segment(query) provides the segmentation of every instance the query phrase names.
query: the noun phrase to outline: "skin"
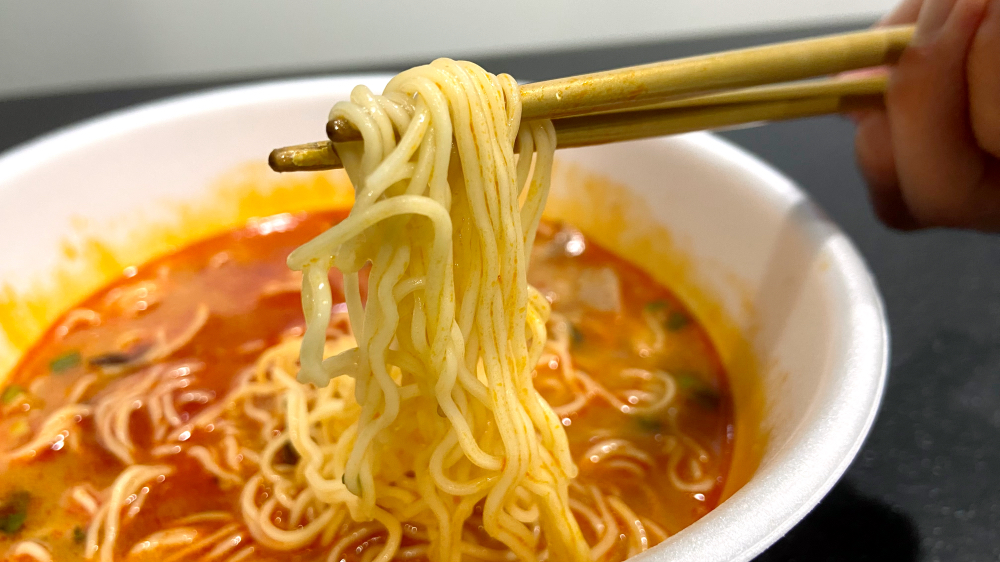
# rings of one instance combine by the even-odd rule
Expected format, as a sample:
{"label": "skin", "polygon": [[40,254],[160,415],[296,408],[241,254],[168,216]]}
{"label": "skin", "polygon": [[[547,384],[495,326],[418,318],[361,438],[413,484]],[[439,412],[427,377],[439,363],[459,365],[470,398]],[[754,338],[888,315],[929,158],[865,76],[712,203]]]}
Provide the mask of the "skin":
{"label": "skin", "polygon": [[906,0],[881,23],[885,25],[917,23],[917,31],[913,42],[890,72],[885,109],[866,111],[855,116],[857,123],[856,152],[877,216],[890,227],[906,230],[933,227],[951,227],[1000,232],[1000,0]]}

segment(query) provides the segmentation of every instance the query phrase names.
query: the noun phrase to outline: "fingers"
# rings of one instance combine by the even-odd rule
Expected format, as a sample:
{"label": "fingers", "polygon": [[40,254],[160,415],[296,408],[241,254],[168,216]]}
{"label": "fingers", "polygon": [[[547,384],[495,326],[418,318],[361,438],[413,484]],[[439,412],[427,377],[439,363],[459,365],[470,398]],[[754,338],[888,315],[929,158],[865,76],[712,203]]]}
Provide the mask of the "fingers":
{"label": "fingers", "polygon": [[924,0],[905,0],[892,12],[882,19],[879,23],[880,26],[897,25],[910,24],[916,21]]}
{"label": "fingers", "polygon": [[902,196],[911,213],[922,223],[946,226],[964,226],[972,217],[981,196],[978,189],[986,172],[986,164],[969,122],[969,98],[966,77],[966,58],[983,14],[985,0],[924,0],[917,21],[917,31],[912,44],[904,53],[891,77],[887,97],[888,116],[894,148],[893,152],[899,184],[903,187]]}
{"label": "fingers", "polygon": [[885,110],[871,110],[858,115],[855,147],[857,160],[869,187],[869,195],[876,214],[883,223],[892,228],[906,230],[915,229],[919,225],[910,213],[901,193],[894,160],[892,134],[887,115]]}
{"label": "fingers", "polygon": [[917,20],[917,29],[918,39],[921,38],[925,39],[929,36],[941,30],[947,22],[958,0],[928,0],[922,4]]}
{"label": "fingers", "polygon": [[887,110],[857,113],[858,130],[856,141],[857,158],[870,187],[870,195],[877,215],[889,226],[906,229],[928,226],[956,226],[1000,231],[1000,0],[906,0],[879,24],[890,25],[917,22],[917,32],[913,42],[892,72],[887,95]]}
{"label": "fingers", "polygon": [[971,123],[974,135],[980,147],[996,158],[1000,158],[1000,0],[993,0],[989,5],[973,41],[968,58],[967,69]]}
{"label": "fingers", "polygon": [[[869,189],[869,196],[875,212],[881,221],[889,227],[904,230],[917,228],[918,224],[909,211],[901,194],[892,147],[893,143],[891,129],[885,109],[854,111],[850,115],[857,125],[855,141],[855,152],[858,163]],[[917,19],[924,0],[905,0],[895,9],[880,20],[876,26],[900,25],[914,23]],[[867,74],[875,71],[868,69],[845,74]]]}

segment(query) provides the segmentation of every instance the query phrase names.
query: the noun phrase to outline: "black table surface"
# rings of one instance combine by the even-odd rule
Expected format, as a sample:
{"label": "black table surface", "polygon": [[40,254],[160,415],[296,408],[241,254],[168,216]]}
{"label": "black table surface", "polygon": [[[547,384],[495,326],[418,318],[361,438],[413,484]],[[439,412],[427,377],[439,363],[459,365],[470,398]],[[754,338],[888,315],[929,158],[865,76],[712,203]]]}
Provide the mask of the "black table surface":
{"label": "black table surface", "polygon": [[[886,229],[874,217],[853,158],[853,127],[841,117],[823,117],[722,133],[727,138],[765,159],[799,183],[853,239],[876,276],[888,311],[892,351],[890,377],[880,413],[869,438],[843,479],[807,518],[758,559],[764,561],[1000,560],[1000,237],[959,231],[935,231],[905,234]],[[863,22],[854,25],[644,44],[612,48],[480,57],[476,61],[491,70],[534,79],[543,79],[860,27]],[[111,110],[176,94],[245,81],[279,77],[272,75],[220,81],[119,89],[0,101],[0,151],[48,131]],[[319,69],[311,75],[372,69],[362,69]],[[410,64],[386,64],[379,70],[395,70]]]}

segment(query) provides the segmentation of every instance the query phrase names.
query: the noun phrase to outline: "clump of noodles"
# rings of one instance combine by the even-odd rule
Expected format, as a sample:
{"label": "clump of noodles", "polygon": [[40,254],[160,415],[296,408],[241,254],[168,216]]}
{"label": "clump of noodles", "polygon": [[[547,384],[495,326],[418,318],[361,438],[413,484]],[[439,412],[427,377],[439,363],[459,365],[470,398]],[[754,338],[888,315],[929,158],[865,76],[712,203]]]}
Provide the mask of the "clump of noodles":
{"label": "clump of noodles", "polygon": [[[356,429],[360,408],[354,398],[354,380],[348,377],[339,377],[323,388],[300,384],[295,378],[301,339],[291,339],[264,352],[256,364],[253,376],[244,387],[251,385],[268,390],[267,394],[285,402],[284,419],[260,420],[264,428],[280,427],[283,431],[271,438],[260,453],[258,473],[251,477],[243,487],[240,504],[243,519],[257,543],[276,550],[293,550],[315,543],[324,548],[330,548],[341,525],[349,516],[349,506],[358,500],[339,481],[340,486],[322,486],[325,481],[320,471],[336,470],[342,473]],[[354,347],[355,343],[349,332],[340,332],[326,344],[326,354],[331,355]],[[283,511],[286,515],[282,525],[277,524],[273,514]],[[299,456],[298,461],[286,458],[290,449]],[[268,489],[267,499],[258,505],[257,499]],[[319,462],[326,452],[328,464],[321,467]]]}
{"label": "clump of noodles", "polygon": [[[482,528],[522,560],[534,560],[543,548],[563,559],[589,559],[589,550],[569,506],[568,484],[577,473],[560,420],[532,386],[532,372],[544,346],[549,305],[526,281],[528,257],[547,193],[555,140],[551,122],[521,123],[518,87],[510,76],[493,76],[473,64],[442,59],[397,75],[379,97],[363,87],[355,88],[350,101],[335,104],[330,118],[344,118],[360,131],[364,141],[335,146],[356,189],[356,202],[348,218],[292,253],[288,265],[303,272],[303,304],[307,325],[302,344],[299,380],[323,387],[345,374],[355,381],[354,395],[361,409],[355,430],[345,437],[351,445],[321,448],[313,439],[302,440],[300,450],[311,492],[322,502],[346,504],[355,520],[376,519],[389,534],[378,560],[390,560],[400,543],[403,522],[418,522],[431,538],[428,555],[434,560],[459,560],[466,542],[465,523],[482,501]],[[344,272],[345,298],[358,346],[326,358],[324,348],[332,301],[327,271],[333,266]],[[290,393],[287,409],[289,434],[309,435],[314,412]],[[368,263],[368,297],[364,303],[360,286]],[[346,452],[346,464],[335,462]]]}

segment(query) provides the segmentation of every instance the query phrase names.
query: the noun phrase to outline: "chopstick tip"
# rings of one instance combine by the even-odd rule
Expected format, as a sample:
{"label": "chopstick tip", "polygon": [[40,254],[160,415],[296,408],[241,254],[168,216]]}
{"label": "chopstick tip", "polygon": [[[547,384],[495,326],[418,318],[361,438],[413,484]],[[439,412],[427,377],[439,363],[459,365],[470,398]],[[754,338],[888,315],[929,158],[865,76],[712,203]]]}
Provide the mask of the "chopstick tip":
{"label": "chopstick tip", "polygon": [[335,118],[328,121],[326,127],[327,137],[334,142],[342,142],[355,140],[359,140],[360,136],[359,132],[347,121],[341,118]]}
{"label": "chopstick tip", "polygon": [[339,157],[329,141],[318,142],[280,148],[271,151],[268,158],[268,163],[272,170],[281,173],[287,172],[316,171],[328,170],[343,167]]}
{"label": "chopstick tip", "polygon": [[292,156],[293,153],[287,148],[279,148],[271,151],[268,157],[268,166],[275,172],[281,173],[298,170],[298,167],[294,163]]}

